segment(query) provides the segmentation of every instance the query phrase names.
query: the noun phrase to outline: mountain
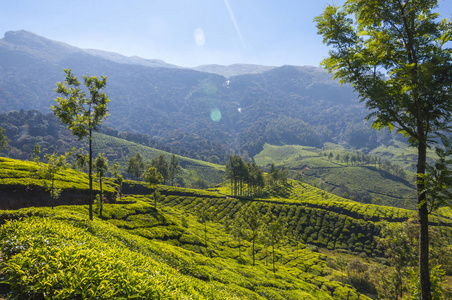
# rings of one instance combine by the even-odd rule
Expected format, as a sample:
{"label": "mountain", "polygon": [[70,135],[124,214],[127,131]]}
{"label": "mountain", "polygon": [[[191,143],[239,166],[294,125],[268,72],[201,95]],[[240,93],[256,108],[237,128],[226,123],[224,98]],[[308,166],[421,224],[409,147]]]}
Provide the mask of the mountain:
{"label": "mountain", "polygon": [[[384,132],[377,133],[370,128],[369,124],[362,121],[366,113],[350,86],[341,86],[338,81],[333,81],[331,75],[321,68],[292,66],[272,67],[241,65],[234,65],[227,67],[199,67],[202,71],[176,67],[159,61],[125,57],[117,54],[94,50],[84,50],[59,42],[53,41],[25,31],[6,32],[0,43],[0,112],[37,109],[48,113],[57,95],[54,91],[56,82],[64,80],[63,69],[70,68],[77,75],[107,75],[107,87],[105,91],[111,100],[109,107],[110,117],[103,123],[117,130],[144,134],[174,149],[176,153],[207,160],[224,162],[230,153],[238,153],[253,156],[261,151],[265,143],[282,144],[300,143],[306,146],[317,146],[322,143],[331,141],[353,148],[371,150],[392,137]],[[227,77],[211,73],[220,71],[244,75]],[[200,144],[205,151],[201,158],[197,153]]]}
{"label": "mountain", "polygon": [[223,76],[228,78],[234,76],[248,74],[257,74],[265,72],[277,67],[272,66],[265,66],[249,64],[234,64],[227,66],[211,64],[212,65],[203,65],[192,68],[192,69],[204,72],[216,74]]}
{"label": "mountain", "polygon": [[89,54],[95,56],[123,64],[140,65],[150,67],[154,67],[177,68],[181,68],[175,65],[169,64],[161,60],[155,59],[146,59],[136,56],[128,57],[117,53],[100,50],[92,49],[85,49],[84,51]]}

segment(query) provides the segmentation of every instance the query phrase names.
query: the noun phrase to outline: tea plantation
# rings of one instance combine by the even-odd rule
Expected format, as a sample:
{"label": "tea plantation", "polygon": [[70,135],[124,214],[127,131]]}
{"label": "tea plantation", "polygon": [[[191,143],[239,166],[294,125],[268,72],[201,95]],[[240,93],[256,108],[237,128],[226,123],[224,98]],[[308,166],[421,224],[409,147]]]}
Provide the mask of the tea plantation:
{"label": "tea plantation", "polygon": [[[388,268],[378,262],[383,259],[376,240],[385,224],[401,222],[413,216],[413,211],[396,208],[358,203],[328,193],[304,183],[289,181],[282,196],[275,195],[264,199],[239,199],[226,196],[226,188],[218,188],[220,192],[157,186],[162,196],[156,200],[150,193],[130,194],[117,199],[115,203],[104,205],[102,218],[95,217],[93,221],[88,221],[88,207],[84,205],[62,205],[54,207],[35,207],[0,211],[0,295],[8,299],[268,299],[369,299],[377,294],[374,287],[351,286],[344,278],[353,274],[341,267],[340,259],[357,260],[369,269],[376,267]],[[256,244],[256,265],[252,264],[252,242],[246,238],[238,240],[234,232],[232,223],[238,214],[254,205],[261,214],[284,217],[286,221],[280,242],[274,245],[274,257],[271,245],[259,238]],[[1,159],[0,189],[36,190],[43,186],[41,180],[30,175],[38,168],[36,163]],[[86,189],[86,175],[69,170],[58,173],[57,185],[67,192]],[[452,241],[452,222],[450,210],[444,209],[430,219],[445,241]],[[144,183],[134,182],[132,190],[149,190]],[[108,181],[103,190],[114,192],[114,185]],[[205,212],[210,218],[200,219]],[[276,268],[274,273],[272,268],[273,258]]]}

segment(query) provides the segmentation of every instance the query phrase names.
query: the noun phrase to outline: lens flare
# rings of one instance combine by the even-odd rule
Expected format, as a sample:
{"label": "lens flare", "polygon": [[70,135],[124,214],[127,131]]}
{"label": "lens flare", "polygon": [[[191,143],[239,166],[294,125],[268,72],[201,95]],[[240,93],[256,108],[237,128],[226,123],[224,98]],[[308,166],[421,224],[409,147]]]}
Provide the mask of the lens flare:
{"label": "lens flare", "polygon": [[25,125],[24,125],[20,127],[19,126],[20,130],[18,141],[21,142],[28,136],[29,130],[29,126],[26,122]]}
{"label": "lens flare", "polygon": [[212,96],[216,94],[218,89],[217,88],[216,84],[212,82],[208,82],[203,85],[203,90],[206,95]]}
{"label": "lens flare", "polygon": [[218,108],[214,108],[216,109],[212,109],[210,115],[211,120],[215,122],[219,122],[220,121],[222,117],[221,112]]}
{"label": "lens flare", "polygon": [[203,46],[205,43],[205,37],[204,32],[202,28],[196,28],[194,32],[195,43],[199,46]]}

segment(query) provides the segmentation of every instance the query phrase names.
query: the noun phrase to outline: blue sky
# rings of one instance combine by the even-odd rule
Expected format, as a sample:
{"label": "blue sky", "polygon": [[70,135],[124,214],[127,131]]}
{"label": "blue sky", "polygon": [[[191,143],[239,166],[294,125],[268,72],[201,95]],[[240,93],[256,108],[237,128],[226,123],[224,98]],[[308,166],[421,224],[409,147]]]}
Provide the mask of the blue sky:
{"label": "blue sky", "polygon": [[[223,64],[244,63],[279,66],[284,65],[309,65],[318,66],[320,61],[326,57],[328,51],[317,34],[313,18],[321,13],[325,6],[333,1],[303,0],[142,0],[40,0],[0,0],[0,36],[7,31],[24,29],[48,38],[61,41],[82,48],[100,49],[119,53],[129,56],[136,55],[144,58],[159,59],[181,66],[190,67],[206,64]],[[444,18],[452,18],[452,0],[439,0],[439,11]],[[334,0],[335,5],[341,5],[344,0]]]}

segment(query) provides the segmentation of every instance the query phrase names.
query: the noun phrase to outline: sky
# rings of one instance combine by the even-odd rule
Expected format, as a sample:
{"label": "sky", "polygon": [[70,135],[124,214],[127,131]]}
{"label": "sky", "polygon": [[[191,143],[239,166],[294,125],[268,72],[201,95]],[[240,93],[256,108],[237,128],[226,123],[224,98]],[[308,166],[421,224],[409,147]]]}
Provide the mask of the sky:
{"label": "sky", "polygon": [[[294,65],[306,65],[319,66],[320,61],[328,55],[328,49],[318,34],[313,20],[330,2],[341,6],[345,0],[186,0],[5,0],[0,0],[0,38],[7,31],[26,30],[50,39],[57,40],[84,49],[96,49],[115,52],[128,56],[138,56],[149,59],[161,59],[168,63],[186,67],[210,64],[230,65],[236,63],[256,64],[271,66]],[[452,0],[439,0],[439,12],[443,18],[452,18]]]}

